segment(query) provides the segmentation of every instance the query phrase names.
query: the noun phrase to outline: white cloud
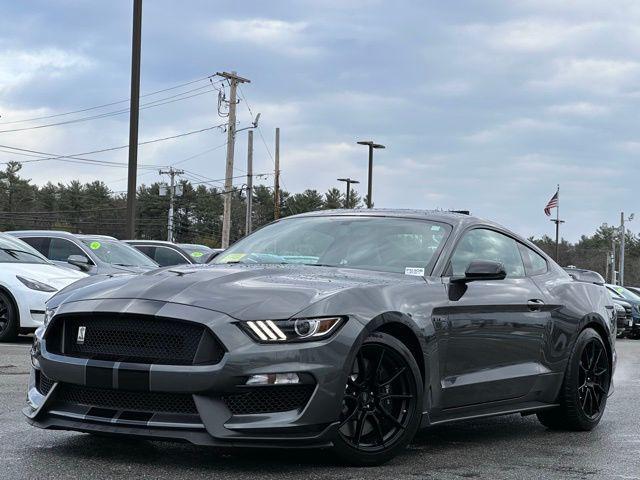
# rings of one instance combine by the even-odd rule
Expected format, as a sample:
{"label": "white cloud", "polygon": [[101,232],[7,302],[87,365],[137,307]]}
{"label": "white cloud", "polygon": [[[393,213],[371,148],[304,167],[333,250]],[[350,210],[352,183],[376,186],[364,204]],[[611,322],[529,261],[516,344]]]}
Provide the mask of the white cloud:
{"label": "white cloud", "polygon": [[596,104],[589,102],[576,102],[572,103],[569,103],[553,105],[547,107],[547,111],[552,114],[582,117],[595,117],[607,114],[610,112],[610,108],[606,106]]}
{"label": "white cloud", "polygon": [[519,118],[491,128],[481,130],[465,137],[466,140],[477,143],[486,143],[496,141],[501,141],[512,138],[515,136],[526,134],[533,132],[567,132],[574,128],[557,122],[547,121],[530,118]]}
{"label": "white cloud", "polygon": [[212,25],[210,32],[217,40],[225,42],[237,42],[250,44],[260,48],[265,48],[288,55],[297,56],[307,56],[319,54],[320,49],[308,43],[307,33],[309,25],[307,22],[290,22],[274,19],[255,18],[243,20],[227,19],[216,22]]}
{"label": "white cloud", "polygon": [[497,24],[473,24],[462,26],[462,31],[476,38],[480,43],[485,44],[494,50],[506,52],[534,52],[547,51],[559,47],[566,46],[570,43],[574,44],[590,37],[602,24],[597,22],[581,23],[572,23],[562,22],[549,18],[530,18],[510,21]]}
{"label": "white cloud", "polygon": [[600,94],[619,94],[637,90],[640,79],[640,62],[629,60],[621,60],[602,58],[569,58],[556,60],[553,66],[553,72],[548,78],[535,80],[530,83],[532,86],[546,89],[565,88],[587,91]]}
{"label": "white cloud", "polygon": [[36,50],[10,50],[0,51],[0,90],[31,79],[41,75],[44,82],[46,76],[58,76],[85,69],[94,65],[94,61],[84,55],[69,51],[56,48],[47,48]]}

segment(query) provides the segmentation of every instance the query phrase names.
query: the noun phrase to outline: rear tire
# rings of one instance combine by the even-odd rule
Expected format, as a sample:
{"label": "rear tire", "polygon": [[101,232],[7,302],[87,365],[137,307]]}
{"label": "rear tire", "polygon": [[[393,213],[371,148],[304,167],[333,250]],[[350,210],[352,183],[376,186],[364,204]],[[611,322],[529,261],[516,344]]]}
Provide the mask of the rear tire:
{"label": "rear tire", "polygon": [[413,438],[419,426],[422,414],[423,392],[423,384],[420,370],[413,355],[405,345],[397,339],[385,333],[377,332],[365,339],[356,356],[345,390],[339,427],[334,442],[334,452],[346,463],[359,466],[381,465],[400,453]]}
{"label": "rear tire", "polygon": [[611,368],[608,353],[602,339],[596,331],[590,327],[580,333],[569,359],[564,380],[559,396],[559,407],[538,412],[537,416],[540,422],[548,428],[556,430],[589,431],[593,429],[600,421],[605,410],[611,378]]}
{"label": "rear tire", "polygon": [[18,332],[18,317],[16,309],[12,300],[5,292],[0,291],[0,342],[8,342],[16,339]]}

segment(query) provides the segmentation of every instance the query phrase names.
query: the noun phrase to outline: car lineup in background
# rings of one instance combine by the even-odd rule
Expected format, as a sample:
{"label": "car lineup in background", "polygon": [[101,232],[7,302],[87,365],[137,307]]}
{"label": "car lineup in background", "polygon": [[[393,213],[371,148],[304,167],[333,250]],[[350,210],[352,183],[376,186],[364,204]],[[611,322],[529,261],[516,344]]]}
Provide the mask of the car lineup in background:
{"label": "car lineup in background", "polygon": [[86,277],[86,274],[57,266],[25,243],[11,236],[4,234],[0,234],[0,342],[13,340],[20,333],[32,332],[43,323],[45,312],[45,303],[53,294],[82,278]]}
{"label": "car lineup in background", "polygon": [[43,327],[35,331],[27,404],[23,411],[29,423],[40,428],[180,440],[202,445],[264,447],[330,447],[347,462],[359,465],[377,465],[399,454],[419,428],[466,419],[514,413],[536,414],[541,423],[551,429],[585,431],[595,428],[604,413],[616,362],[616,311],[610,294],[604,286],[575,280],[533,244],[499,225],[467,215],[441,212],[377,210],[315,212],[288,217],[261,228],[214,258],[207,268],[188,264],[154,270],[141,275],[88,276],[53,296],[48,302]]}

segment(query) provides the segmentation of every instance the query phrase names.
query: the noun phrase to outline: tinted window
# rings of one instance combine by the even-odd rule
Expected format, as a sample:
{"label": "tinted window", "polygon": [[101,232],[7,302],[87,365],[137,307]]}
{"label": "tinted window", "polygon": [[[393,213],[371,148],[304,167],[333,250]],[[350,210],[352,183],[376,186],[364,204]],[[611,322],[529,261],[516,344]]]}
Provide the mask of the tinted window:
{"label": "tinted window", "polygon": [[45,237],[25,237],[20,239],[32,247],[44,256],[48,256],[49,250],[49,245],[50,239]]}
{"label": "tinted window", "polygon": [[154,258],[155,254],[156,247],[148,246],[133,245],[134,247],[135,248],[147,256],[152,259]]}
{"label": "tinted window", "polygon": [[319,216],[314,217],[286,219],[267,226],[243,239],[214,259],[212,263],[310,264],[422,275],[429,272],[437,253],[449,233],[449,227],[432,221],[397,218],[354,216]]}
{"label": "tinted window", "polygon": [[519,243],[520,248],[525,264],[526,274],[529,276],[533,276],[543,274],[547,272],[548,268],[546,260],[543,257],[533,250]]}
{"label": "tinted window", "polygon": [[189,263],[180,253],[170,248],[164,247],[157,247],[155,253],[154,260],[162,267],[182,264]]}
{"label": "tinted window", "polygon": [[86,257],[86,254],[77,246],[69,240],[56,238],[51,238],[48,257],[50,260],[66,262],[70,255],[81,255]]}
{"label": "tinted window", "polygon": [[524,276],[525,272],[523,261],[518,248],[518,243],[509,237],[493,231],[484,229],[475,229],[466,233],[458,245],[451,259],[451,274],[455,276],[460,276],[464,275],[467,268],[472,261],[479,260],[495,261],[502,263],[509,277],[519,277]]}
{"label": "tinted window", "polygon": [[48,264],[49,262],[38,252],[29,245],[14,237],[6,235],[0,235],[0,263],[29,263]]}

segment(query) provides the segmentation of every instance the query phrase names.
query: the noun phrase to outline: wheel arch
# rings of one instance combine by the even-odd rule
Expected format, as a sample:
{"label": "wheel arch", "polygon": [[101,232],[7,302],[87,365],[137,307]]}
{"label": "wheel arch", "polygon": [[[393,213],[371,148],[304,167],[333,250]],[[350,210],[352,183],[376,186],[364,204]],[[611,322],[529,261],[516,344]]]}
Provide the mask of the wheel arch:
{"label": "wheel arch", "polygon": [[583,325],[579,333],[581,333],[588,328],[595,330],[603,342],[608,355],[611,367],[613,368],[613,347],[611,343],[611,338],[607,329],[605,321],[599,314],[594,313],[589,315],[585,316]]}
{"label": "wheel arch", "polygon": [[410,316],[404,314],[400,312],[385,312],[372,319],[367,326],[368,333],[379,332],[385,333],[390,335],[402,342],[409,350],[414,358],[419,368],[424,383],[426,380],[426,364],[424,355],[425,349],[418,330]]}
{"label": "wheel arch", "polygon": [[0,293],[4,294],[8,297],[12,304],[14,312],[16,316],[17,323],[17,327],[19,330],[21,323],[21,318],[19,306],[14,296],[8,288],[2,284],[0,284]]}

